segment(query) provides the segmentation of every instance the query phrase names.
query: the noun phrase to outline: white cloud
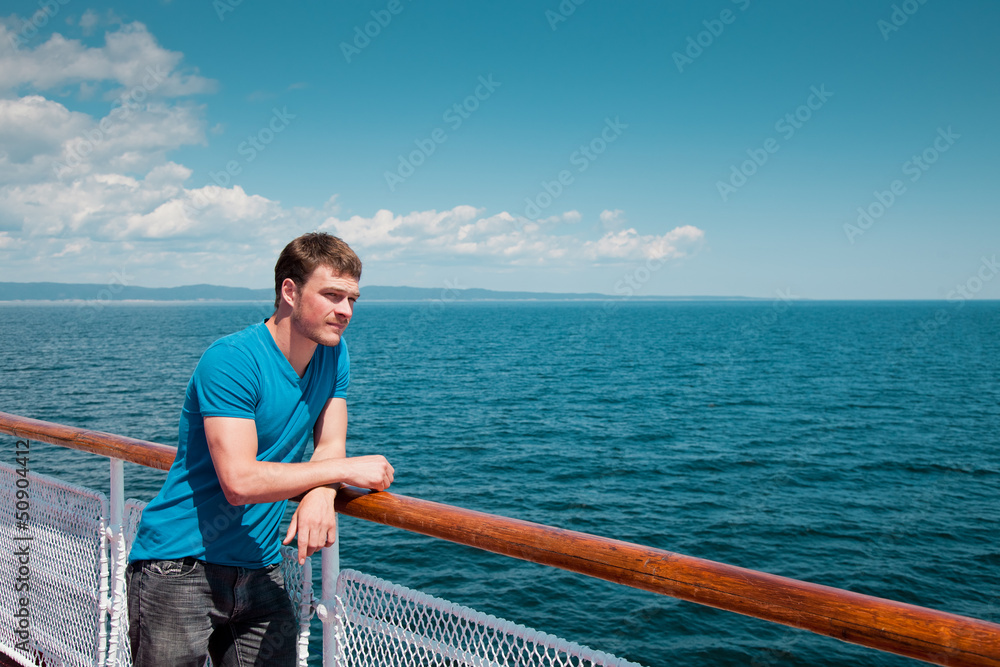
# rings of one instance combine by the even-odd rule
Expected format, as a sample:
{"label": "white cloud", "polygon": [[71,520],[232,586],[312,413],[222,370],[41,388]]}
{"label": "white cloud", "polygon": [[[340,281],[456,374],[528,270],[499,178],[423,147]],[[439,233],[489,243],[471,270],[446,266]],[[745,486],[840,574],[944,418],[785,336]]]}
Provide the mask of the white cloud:
{"label": "white cloud", "polygon": [[24,237],[82,235],[104,241],[140,239],[253,238],[256,231],[267,229],[289,216],[278,204],[258,195],[248,195],[238,186],[227,188],[211,185],[196,189],[185,189],[184,184],[191,174],[189,169],[174,163],[167,163],[150,170],[142,180],[117,173],[92,174],[66,181],[60,180],[0,189],[0,216],[7,220],[20,220]]}
{"label": "white cloud", "polygon": [[[141,272],[140,284],[214,283],[267,285],[277,253],[290,238],[318,228],[336,233],[355,247],[366,261],[385,261],[404,266],[462,261],[485,267],[568,267],[680,257],[695,250],[705,234],[693,226],[681,226],[659,236],[624,228],[625,214],[619,209],[603,211],[598,218],[608,233],[595,240],[580,211],[572,210],[535,221],[504,210],[493,214],[471,205],[401,214],[383,208],[370,215],[342,216],[336,194],[319,208],[291,207],[235,186],[191,184],[192,170],[169,159],[170,150],[207,142],[204,108],[178,97],[213,89],[214,83],[194,73],[179,71],[182,54],[163,49],[140,23],[125,25],[106,33],[104,46],[90,47],[57,34],[33,48],[17,48],[10,40],[9,22],[0,26],[0,279],[40,280],[36,267],[45,265],[46,279],[74,282],[103,280],[107,270]],[[71,109],[71,95],[107,94],[109,85],[125,89],[132,97],[110,104],[101,118]],[[109,20],[88,11],[80,20],[80,28],[91,29]]]}
{"label": "white cloud", "polygon": [[99,22],[98,14],[92,9],[88,8],[81,17],[79,21],[79,25],[83,31],[85,35],[90,35]]}
{"label": "white cloud", "polygon": [[156,103],[122,114],[113,112],[98,121],[80,112],[71,111],[61,104],[38,95],[31,95],[21,98],[0,100],[0,184],[47,182],[55,178],[66,180],[102,172],[142,173],[164,162],[167,152],[185,145],[205,144],[205,131],[201,108],[188,104],[172,105]]}
{"label": "white cloud", "polygon": [[164,161],[167,152],[185,145],[205,144],[205,125],[201,107],[189,104],[171,105],[159,102],[149,104],[142,108],[126,112],[113,111],[99,121],[89,123],[85,129],[63,143],[54,167],[60,171],[60,176],[81,175],[104,169],[127,172],[141,172]]}
{"label": "white cloud", "polygon": [[[682,257],[695,248],[705,234],[694,226],[680,226],[663,235],[641,235],[634,229],[608,233],[596,241],[583,240],[574,235],[554,234],[546,231],[553,223],[561,221],[575,222],[582,217],[575,211],[534,222],[503,212],[482,218],[483,210],[468,206],[459,206],[447,211],[428,211],[397,215],[383,208],[369,218],[357,215],[345,220],[330,215],[319,228],[336,234],[375,260],[419,261],[436,258],[474,257],[512,265],[552,265],[641,260],[652,258],[667,259]],[[614,211],[616,218],[622,218],[621,211]]]}
{"label": "white cloud", "polygon": [[544,218],[538,218],[535,222],[540,225],[545,224],[552,225],[565,222],[566,223],[578,223],[582,218],[581,214],[576,210],[572,210],[563,213],[554,215]]}
{"label": "white cloud", "polygon": [[634,228],[613,232],[607,232],[599,241],[589,241],[583,244],[583,256],[588,259],[599,261],[617,259],[625,260],[654,259],[666,260],[684,257],[704,239],[704,232],[698,228],[690,225],[677,227],[662,235],[640,235]]}
{"label": "white cloud", "polygon": [[89,239],[74,239],[67,242],[61,251],[52,255],[53,258],[60,258],[68,255],[79,254],[86,248],[90,247],[91,243]]}
{"label": "white cloud", "polygon": [[17,179],[19,171],[34,169],[39,161],[46,156],[53,157],[58,155],[64,142],[80,134],[92,124],[90,118],[86,114],[71,112],[63,105],[38,95],[15,99],[0,99],[0,178],[5,182]]}
{"label": "white cloud", "polygon": [[625,219],[624,212],[618,208],[614,210],[605,210],[601,212],[599,218],[605,230],[614,231],[619,229],[625,224]]}
{"label": "white cloud", "polygon": [[[141,24],[124,25],[106,34],[103,47],[89,47],[57,34],[32,49],[15,46],[8,23],[0,24],[0,266],[6,279],[29,279],[44,264],[47,278],[74,281],[94,279],[99,267],[142,266],[147,284],[179,282],[248,282],[258,285],[271,269],[276,245],[316,226],[324,216],[337,212],[332,199],[322,211],[285,210],[278,203],[235,187],[191,187],[191,170],[166,158],[173,148],[205,142],[204,108],[175,97],[213,89],[215,83],[179,68],[183,54],[163,50]],[[123,87],[130,96],[108,104],[106,115],[96,118],[70,109],[66,86],[77,86],[84,95],[109,86]],[[92,28],[105,20],[89,11],[80,20],[81,28]],[[62,97],[56,102],[50,89]],[[23,96],[10,93],[28,90]]]}
{"label": "white cloud", "polygon": [[9,232],[4,231],[0,231],[0,250],[13,250],[18,249],[24,246],[24,242],[20,239],[12,237]]}
{"label": "white cloud", "polygon": [[258,195],[247,195],[239,185],[229,188],[209,185],[196,190],[185,190],[146,213],[138,212],[118,218],[104,227],[103,231],[114,239],[155,239],[211,237],[248,240],[276,224],[280,225],[286,214],[278,204]]}
{"label": "white cloud", "polygon": [[[159,45],[143,24],[136,22],[120,26],[118,30],[105,34],[105,44],[100,47],[88,47],[78,40],[68,39],[57,33],[34,48],[18,48],[18,34],[12,29],[0,23],[0,93],[14,91],[25,84],[39,91],[57,89],[68,84],[87,82],[109,82],[118,86],[118,91],[143,90],[148,97],[171,97],[214,91],[216,84],[193,71],[183,72],[177,69],[183,57],[181,53],[166,50]],[[90,26],[91,19],[87,17],[86,22]]]}
{"label": "white cloud", "polygon": [[[210,90],[215,84],[197,75],[177,71],[183,54],[163,50],[141,24],[133,23],[106,34],[104,47],[91,48],[57,34],[33,49],[17,49],[9,40],[11,30],[0,23],[0,183],[33,183],[51,180],[54,169],[63,180],[106,171],[141,173],[165,161],[166,152],[184,145],[205,143],[204,109],[192,103],[169,100],[174,96]],[[40,93],[69,84],[78,85],[81,97],[87,97],[108,82],[131,88],[108,105],[106,114],[99,119],[74,111]],[[11,96],[11,91],[25,87],[34,89],[31,95]],[[81,21],[89,26],[96,19],[86,13]]]}

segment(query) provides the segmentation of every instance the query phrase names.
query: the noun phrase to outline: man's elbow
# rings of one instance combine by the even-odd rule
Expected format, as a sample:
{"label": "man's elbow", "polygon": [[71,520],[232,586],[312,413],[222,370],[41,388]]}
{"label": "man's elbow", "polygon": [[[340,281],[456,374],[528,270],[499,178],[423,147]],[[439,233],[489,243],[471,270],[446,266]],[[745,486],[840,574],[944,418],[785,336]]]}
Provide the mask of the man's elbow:
{"label": "man's elbow", "polygon": [[231,506],[244,506],[253,502],[251,498],[247,496],[238,494],[232,492],[224,493],[226,500]]}
{"label": "man's elbow", "polygon": [[227,482],[220,479],[220,485],[224,494],[226,501],[233,506],[241,506],[254,502],[249,485],[231,481]]}

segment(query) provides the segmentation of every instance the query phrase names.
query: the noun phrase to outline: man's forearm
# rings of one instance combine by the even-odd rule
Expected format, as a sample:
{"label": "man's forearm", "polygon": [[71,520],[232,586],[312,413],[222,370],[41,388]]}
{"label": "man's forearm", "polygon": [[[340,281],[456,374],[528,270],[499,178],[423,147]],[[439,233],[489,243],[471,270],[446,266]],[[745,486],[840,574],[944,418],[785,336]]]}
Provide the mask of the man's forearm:
{"label": "man's forearm", "polygon": [[229,483],[223,483],[223,489],[229,502],[234,505],[282,501],[297,496],[319,486],[343,483],[379,490],[388,486],[383,480],[388,464],[382,456],[370,456],[350,458],[333,456],[300,463],[279,463],[254,461],[229,472],[226,476]]}
{"label": "man's forearm", "polygon": [[[346,458],[346,447],[344,442],[338,443],[326,443],[315,446],[313,453],[310,458],[310,461],[326,461],[336,459],[342,459]],[[313,487],[313,489],[320,488],[327,488],[335,491],[339,489],[341,485],[339,481],[319,487]]]}
{"label": "man's forearm", "polygon": [[208,447],[222,488],[228,501],[234,505],[280,501],[298,496],[317,487],[343,483],[368,489],[383,490],[392,483],[393,469],[384,457],[376,455],[346,458],[347,409],[344,399],[330,399],[314,428],[315,451],[309,462],[285,463],[261,461],[255,459],[258,447],[256,425],[252,420],[218,417],[206,417],[204,423]]}

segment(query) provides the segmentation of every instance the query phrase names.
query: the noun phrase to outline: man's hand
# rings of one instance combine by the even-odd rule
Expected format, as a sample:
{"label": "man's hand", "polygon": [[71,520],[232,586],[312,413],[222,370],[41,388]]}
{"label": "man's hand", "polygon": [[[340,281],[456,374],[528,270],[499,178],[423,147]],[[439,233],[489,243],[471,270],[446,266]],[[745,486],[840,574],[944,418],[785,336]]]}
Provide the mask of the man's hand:
{"label": "man's hand", "polygon": [[[282,543],[286,545],[291,543],[296,533],[298,537],[298,560],[301,566],[306,558],[323,548],[331,546],[336,542],[336,516],[335,507],[336,489],[325,486],[312,489],[304,495],[292,517],[287,533]],[[344,482],[353,486],[380,491],[389,487],[394,477],[394,470],[383,455],[370,455],[361,457],[326,459],[334,462],[344,470]]]}
{"label": "man's hand", "polygon": [[304,564],[306,558],[320,549],[334,545],[336,537],[336,514],[334,504],[336,496],[336,489],[329,487],[318,487],[306,493],[303,497],[294,513],[283,543],[287,546],[298,533],[298,550],[297,557],[300,565]]}
{"label": "man's hand", "polygon": [[343,482],[352,486],[379,491],[384,490],[390,486],[394,478],[394,470],[385,457],[380,455],[368,455],[337,460],[339,465],[344,469]]}

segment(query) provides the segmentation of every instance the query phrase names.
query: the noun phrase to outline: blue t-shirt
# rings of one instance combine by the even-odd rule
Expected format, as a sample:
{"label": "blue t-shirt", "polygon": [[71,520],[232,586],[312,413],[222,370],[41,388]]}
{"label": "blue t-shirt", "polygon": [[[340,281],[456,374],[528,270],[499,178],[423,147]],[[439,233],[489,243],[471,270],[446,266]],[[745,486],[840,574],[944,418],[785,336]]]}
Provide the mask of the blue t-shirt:
{"label": "blue t-shirt", "polygon": [[178,452],[160,492],[145,508],[129,560],[194,558],[215,564],[257,568],[280,562],[278,531],[287,501],[233,506],[225,498],[207,446],[202,418],[212,416],[244,418],[255,421],[258,439],[257,460],[275,462],[301,462],[316,420],[331,397],[345,397],[350,375],[347,346],[343,339],[336,347],[317,346],[303,377],[299,378],[263,322],[214,342],[201,358],[188,385],[180,422]]}

